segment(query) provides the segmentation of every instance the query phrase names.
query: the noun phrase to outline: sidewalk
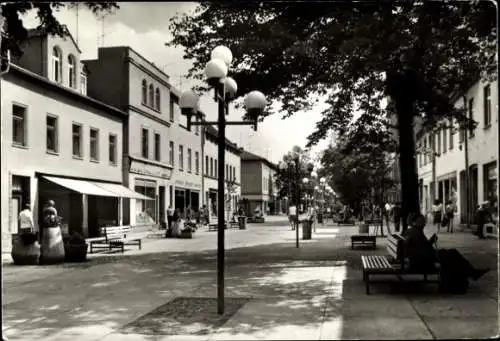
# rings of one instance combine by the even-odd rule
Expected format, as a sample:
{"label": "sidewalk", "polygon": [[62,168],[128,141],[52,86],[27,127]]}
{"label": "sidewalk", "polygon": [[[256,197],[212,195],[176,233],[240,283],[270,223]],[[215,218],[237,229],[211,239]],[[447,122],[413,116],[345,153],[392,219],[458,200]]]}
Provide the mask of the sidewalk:
{"label": "sidewalk", "polygon": [[[300,241],[300,249],[295,248],[294,233],[285,226],[259,226],[258,232],[265,240],[259,244],[257,238],[246,247],[235,247],[226,251],[225,295],[228,308],[236,298],[245,299],[245,303],[221,325],[214,325],[216,288],[216,255],[213,249],[197,252],[167,252],[145,253],[80,265],[41,267],[6,267],[11,274],[4,278],[3,306],[5,335],[11,340],[186,340],[325,339],[383,339],[482,338],[496,335],[498,330],[496,271],[473,283],[468,294],[459,296],[438,295],[434,287],[420,288],[404,295],[395,285],[392,292],[389,285],[373,285],[373,293],[367,297],[361,277],[360,254],[385,254],[383,238],[378,238],[379,248],[374,251],[356,251],[349,248],[349,236],[357,232],[357,226],[317,226],[312,241]],[[478,245],[471,235],[458,234],[440,236],[441,244],[452,245],[490,263],[496,259],[496,240],[487,240]],[[188,319],[179,312],[170,317],[150,315],[158,308],[166,314],[168,305],[180,299],[188,301],[203,298],[210,301],[207,314],[200,306],[194,306]],[[248,238],[253,234],[235,230],[227,239]],[[176,335],[155,335],[151,326],[162,329],[165,334],[177,329]],[[269,237],[273,244],[264,244]]]}

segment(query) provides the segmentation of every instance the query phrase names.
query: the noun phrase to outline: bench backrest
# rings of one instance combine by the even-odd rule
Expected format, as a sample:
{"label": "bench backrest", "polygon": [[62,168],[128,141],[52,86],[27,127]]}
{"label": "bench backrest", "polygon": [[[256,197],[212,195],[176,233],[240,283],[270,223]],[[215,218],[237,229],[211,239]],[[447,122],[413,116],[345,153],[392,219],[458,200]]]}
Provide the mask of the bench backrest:
{"label": "bench backrest", "polygon": [[101,235],[106,237],[107,239],[118,238],[122,238],[132,231],[131,227],[129,226],[112,226],[108,227],[101,227]]}
{"label": "bench backrest", "polygon": [[387,244],[386,248],[389,255],[393,260],[403,265],[404,265],[404,254],[405,256],[404,247],[404,237],[403,237],[399,234],[389,234],[387,238]]}

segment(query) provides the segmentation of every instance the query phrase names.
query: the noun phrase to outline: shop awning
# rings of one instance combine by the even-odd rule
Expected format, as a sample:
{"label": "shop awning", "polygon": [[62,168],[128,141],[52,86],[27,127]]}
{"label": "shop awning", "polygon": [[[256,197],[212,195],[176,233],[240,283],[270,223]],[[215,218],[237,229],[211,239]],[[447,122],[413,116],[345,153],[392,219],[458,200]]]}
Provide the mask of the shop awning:
{"label": "shop awning", "polygon": [[43,178],[66,188],[82,194],[99,196],[114,197],[121,197],[146,200],[155,200],[153,199],[135,192],[121,185],[115,184],[92,182],[94,181],[79,180],[48,176],[43,176]]}
{"label": "shop awning", "polygon": [[110,192],[117,194],[117,196],[125,198],[130,198],[144,200],[155,200],[155,199],[141,194],[134,191],[124,186],[118,184],[102,183],[94,183],[98,186]]}

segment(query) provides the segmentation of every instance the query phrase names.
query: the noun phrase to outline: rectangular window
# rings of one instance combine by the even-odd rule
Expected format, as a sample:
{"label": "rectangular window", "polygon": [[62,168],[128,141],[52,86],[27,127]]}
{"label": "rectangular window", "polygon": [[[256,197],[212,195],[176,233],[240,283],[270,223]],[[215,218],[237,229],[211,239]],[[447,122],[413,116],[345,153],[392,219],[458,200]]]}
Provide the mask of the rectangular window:
{"label": "rectangular window", "polygon": [[454,146],[454,138],[455,128],[453,123],[453,119],[450,119],[449,122],[450,127],[449,132],[449,149],[452,150]]}
{"label": "rectangular window", "polygon": [[172,94],[171,97],[169,109],[169,118],[170,122],[174,122],[174,101],[172,97]]}
{"label": "rectangular window", "polygon": [[57,118],[53,116],[47,116],[46,121],[46,150],[49,152],[57,153],[58,151],[58,131]]}
{"label": "rectangular window", "polygon": [[214,173],[214,169],[213,165],[214,167],[213,160],[214,162],[213,158],[210,158],[210,176],[213,177]]}
{"label": "rectangular window", "polygon": [[155,156],[155,161],[161,161],[161,137],[159,133],[155,133],[154,136],[154,144],[155,148],[154,152]]}
{"label": "rectangular window", "polygon": [[199,172],[199,167],[200,165],[199,160],[200,162],[199,157],[199,153],[197,150],[195,153],[195,172],[198,176]]}
{"label": "rectangular window", "polygon": [[147,159],[149,155],[149,133],[148,129],[144,128],[142,128],[141,139],[141,145],[142,157]]}
{"label": "rectangular window", "polygon": [[435,151],[439,154],[441,153],[441,133],[439,130],[436,134],[435,149],[436,147]]}
{"label": "rectangular window", "polygon": [[215,178],[218,178],[218,162],[216,158],[214,161],[214,170]]}
{"label": "rectangular window", "polygon": [[82,125],[78,124],[73,124],[72,127],[72,155],[75,157],[81,158],[83,156],[82,149]]}
{"label": "rectangular window", "polygon": [[442,135],[443,139],[442,137],[443,147],[443,153],[446,153],[447,151],[447,141],[448,143],[447,134],[447,128],[445,127],[443,127]]}
{"label": "rectangular window", "polygon": [[174,167],[174,143],[175,142],[171,141],[169,143],[169,162],[170,166]]}
{"label": "rectangular window", "polygon": [[[473,113],[474,107],[474,98],[470,98],[468,104],[468,116],[470,121],[474,120],[474,111]],[[469,136],[470,138],[474,137],[475,133],[474,132],[474,128],[472,125],[469,130],[470,136]]]}
{"label": "rectangular window", "polygon": [[87,95],[87,76],[85,72],[82,72],[80,75],[80,91],[83,95]]}
{"label": "rectangular window", "polygon": [[489,84],[483,88],[484,113],[484,127],[489,127],[491,124],[492,117],[491,106],[491,89]]}
{"label": "rectangular window", "polygon": [[98,161],[99,159],[99,133],[98,129],[91,128],[90,131],[90,159],[93,161]]}
{"label": "rectangular window", "polygon": [[209,157],[207,156],[205,156],[205,162],[204,166],[205,170],[205,175],[207,175],[208,177],[209,173]]}
{"label": "rectangular window", "polygon": [[227,163],[225,166],[225,179],[228,180],[229,180],[229,166]]}
{"label": "rectangular window", "polygon": [[425,136],[424,139],[424,149],[423,160],[423,164],[426,165],[427,163],[427,136]]}
{"label": "rectangular window", "polygon": [[189,147],[187,151],[188,165],[188,172],[191,173],[192,171],[192,151]]}
{"label": "rectangular window", "polygon": [[109,160],[110,164],[115,165],[117,164],[117,136],[112,134],[109,134]]}
{"label": "rectangular window", "polygon": [[181,145],[179,145],[179,170],[181,170],[181,172],[184,168],[184,161],[183,146]]}
{"label": "rectangular window", "polygon": [[13,105],[12,109],[13,121],[13,144],[21,146],[27,146],[26,126],[27,128],[26,108],[22,106],[17,105]]}

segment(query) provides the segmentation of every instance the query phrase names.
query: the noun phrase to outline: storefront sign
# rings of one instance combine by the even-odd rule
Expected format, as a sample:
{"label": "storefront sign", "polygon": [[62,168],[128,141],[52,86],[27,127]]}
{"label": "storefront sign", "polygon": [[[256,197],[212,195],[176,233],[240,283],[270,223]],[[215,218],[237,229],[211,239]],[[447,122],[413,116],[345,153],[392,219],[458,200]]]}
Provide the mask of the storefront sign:
{"label": "storefront sign", "polygon": [[176,185],[183,186],[189,188],[189,187],[194,188],[201,188],[201,185],[196,183],[193,183],[185,181],[180,180],[176,180],[175,183]]}
{"label": "storefront sign", "polygon": [[153,165],[144,163],[134,160],[132,160],[130,165],[129,172],[132,173],[150,176],[170,180],[172,173],[172,169],[170,168]]}

